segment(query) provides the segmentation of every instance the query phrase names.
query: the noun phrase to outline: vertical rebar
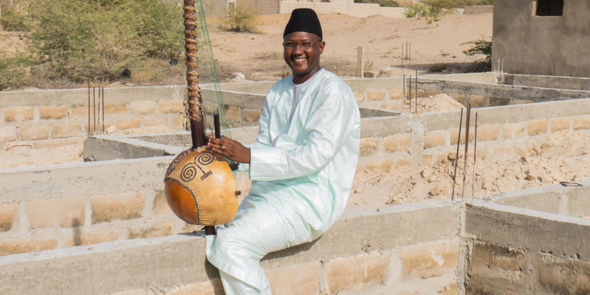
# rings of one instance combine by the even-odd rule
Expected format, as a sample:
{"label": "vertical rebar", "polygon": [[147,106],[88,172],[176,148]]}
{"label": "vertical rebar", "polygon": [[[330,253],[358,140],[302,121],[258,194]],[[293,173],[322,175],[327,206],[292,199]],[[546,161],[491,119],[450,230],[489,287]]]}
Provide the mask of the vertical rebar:
{"label": "vertical rebar", "polygon": [[101,116],[101,111],[102,107],[101,100],[101,83],[99,83],[98,88],[98,108],[97,112],[98,118],[97,117],[98,124],[96,129],[98,134],[100,134]]}
{"label": "vertical rebar", "polygon": [[402,83],[403,91],[403,95],[404,103],[407,98],[406,95],[406,80],[405,82],[406,78],[404,73],[403,75],[403,79]]}
{"label": "vertical rebar", "polygon": [[95,134],[96,130],[96,87],[93,87],[93,134]]}
{"label": "vertical rebar", "polygon": [[409,75],[409,80],[408,85],[409,85],[408,89],[409,107],[409,112],[412,113],[412,77],[413,76]]}
{"label": "vertical rebar", "polygon": [[88,105],[87,103],[88,109],[88,122],[87,131],[87,135],[91,135],[90,134],[91,118],[90,113],[91,108],[90,103],[90,81],[88,81]]}
{"label": "vertical rebar", "polygon": [[462,193],[462,199],[464,198],[465,188],[466,174],[467,162],[469,139],[470,121],[470,117],[471,107],[469,103],[467,107],[466,124],[465,148],[464,159],[464,163]]}
{"label": "vertical rebar", "polygon": [[463,116],[463,108],[461,108],[460,116],[460,120],[458,136],[457,143],[457,148],[455,162],[453,178],[452,193],[451,200],[454,200],[455,185],[456,183],[457,170],[459,154],[460,141],[461,137],[462,120]]}
{"label": "vertical rebar", "polygon": [[105,106],[104,102],[105,98],[104,89],[104,85],[102,88],[102,133],[106,132],[105,131],[105,127],[104,112]]}
{"label": "vertical rebar", "polygon": [[473,165],[472,184],[472,199],[476,198],[475,197],[475,178],[476,172],[475,174],[476,169],[477,149],[477,139],[478,119],[478,114],[476,111],[475,116],[474,136],[474,160]]}
{"label": "vertical rebar", "polygon": [[418,112],[418,73],[416,69],[415,74],[415,109],[416,115]]}

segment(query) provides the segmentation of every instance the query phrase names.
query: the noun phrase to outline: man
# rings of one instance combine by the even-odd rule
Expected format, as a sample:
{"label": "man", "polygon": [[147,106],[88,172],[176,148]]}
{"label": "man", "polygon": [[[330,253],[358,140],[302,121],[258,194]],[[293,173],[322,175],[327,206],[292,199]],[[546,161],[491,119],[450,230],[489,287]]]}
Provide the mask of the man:
{"label": "man", "polygon": [[259,125],[259,131],[256,142],[248,147],[228,138],[209,138],[209,145],[213,151],[241,164],[241,169],[248,171],[252,182],[250,193],[240,205],[237,215],[229,224],[217,227],[217,234],[207,236],[207,256],[209,261],[218,268],[226,294],[271,294],[269,282],[259,260],[268,253],[311,241],[319,237],[334,223],[344,210],[352,185],[358,158],[360,135],[360,115],[352,92],[348,86],[334,74],[320,67],[320,57],[325,47],[320,22],[315,12],[310,9],[295,9],[292,14],[283,34],[284,59],[292,71],[292,75],[277,82],[267,94]]}

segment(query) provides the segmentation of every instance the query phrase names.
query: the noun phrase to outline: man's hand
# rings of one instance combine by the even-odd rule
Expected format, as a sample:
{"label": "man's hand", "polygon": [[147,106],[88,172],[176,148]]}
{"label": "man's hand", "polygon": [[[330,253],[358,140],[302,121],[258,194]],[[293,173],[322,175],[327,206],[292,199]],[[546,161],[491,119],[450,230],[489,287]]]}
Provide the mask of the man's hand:
{"label": "man's hand", "polygon": [[208,146],[215,152],[233,161],[240,163],[250,163],[250,149],[244,146],[240,143],[224,136],[220,138],[216,138],[211,135],[208,138]]}

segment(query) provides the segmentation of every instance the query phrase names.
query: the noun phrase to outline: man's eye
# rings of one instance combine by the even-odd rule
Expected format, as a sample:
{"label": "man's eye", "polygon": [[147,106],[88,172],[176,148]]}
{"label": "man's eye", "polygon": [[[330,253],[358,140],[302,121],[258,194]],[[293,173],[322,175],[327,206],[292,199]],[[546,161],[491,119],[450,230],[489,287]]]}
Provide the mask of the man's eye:
{"label": "man's eye", "polygon": [[308,48],[312,46],[312,44],[307,42],[303,43],[302,42],[301,46],[304,47]]}

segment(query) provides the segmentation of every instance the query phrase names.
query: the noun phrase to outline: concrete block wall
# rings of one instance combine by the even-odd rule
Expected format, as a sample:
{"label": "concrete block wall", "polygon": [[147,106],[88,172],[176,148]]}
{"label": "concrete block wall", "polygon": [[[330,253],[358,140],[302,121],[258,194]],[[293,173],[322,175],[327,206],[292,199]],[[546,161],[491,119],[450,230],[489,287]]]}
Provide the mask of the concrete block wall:
{"label": "concrete block wall", "polygon": [[532,210],[493,204],[485,204],[477,202],[466,206],[466,224],[465,231],[467,239],[468,256],[465,274],[465,290],[467,294],[585,294],[590,292],[590,251],[587,246],[587,240],[590,235],[590,222],[583,219]]}
{"label": "concrete block wall", "polygon": [[[460,111],[446,111],[434,113],[412,114],[405,113],[399,116],[393,117],[368,118],[363,120],[362,130],[360,167],[379,172],[388,172],[396,166],[410,165],[416,167],[426,163],[431,164],[448,157],[450,153],[455,153],[459,134]],[[475,134],[474,113],[478,112],[478,133],[477,154],[479,158],[494,159],[503,159],[523,156],[531,149],[534,142],[553,132],[565,130],[590,130],[590,115],[586,111],[590,105],[590,99],[579,99],[563,101],[472,109],[472,118],[469,133],[472,148]],[[465,142],[465,127],[462,127],[461,144]],[[469,153],[474,153],[471,147]]]}
{"label": "concrete block wall", "polygon": [[531,188],[519,191],[503,193],[499,195],[492,197],[491,201],[498,204],[547,212],[568,216],[590,219],[590,180],[586,180],[575,183],[566,182],[562,184],[539,188]]}
{"label": "concrete block wall", "polygon": [[[267,255],[261,263],[269,277],[274,294],[457,294],[460,260],[458,231],[460,207],[451,204],[430,203],[426,204],[400,206],[379,212],[371,211],[348,212],[321,238],[313,242]],[[94,245],[0,257],[0,293],[5,294],[174,294],[222,294],[218,273],[205,259],[205,238],[195,234],[187,234],[162,237],[110,242]]]}
{"label": "concrete block wall", "polygon": [[163,182],[165,171],[173,157],[169,156],[137,160],[120,160],[97,162],[68,164],[38,168],[17,168],[0,170],[0,214],[0,256],[26,252],[32,252],[99,243],[118,240],[164,236],[193,231],[202,227],[186,224],[176,217],[169,208],[163,190]]}
{"label": "concrete block wall", "polygon": [[[71,144],[81,144],[85,139],[88,133],[93,131],[99,116],[93,116],[96,91],[91,91],[90,97],[91,113],[90,127],[88,121],[89,114],[88,105],[89,93],[87,89],[73,89],[69,90],[45,90],[11,91],[0,93],[0,143],[8,146],[20,144],[29,145],[33,148],[41,148],[59,146]],[[112,125],[119,130],[127,130],[156,127],[164,131],[177,131],[184,130],[184,88],[179,86],[158,87],[104,88],[104,129]],[[102,116],[99,127],[102,127]]]}

